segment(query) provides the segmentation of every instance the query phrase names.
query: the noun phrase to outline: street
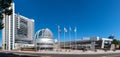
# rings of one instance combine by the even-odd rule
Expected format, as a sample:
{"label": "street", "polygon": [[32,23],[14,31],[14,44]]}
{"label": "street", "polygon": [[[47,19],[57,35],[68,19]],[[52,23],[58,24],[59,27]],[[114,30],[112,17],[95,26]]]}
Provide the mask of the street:
{"label": "street", "polygon": [[[27,57],[120,57],[120,53],[116,53],[114,54],[78,54],[80,55],[76,54],[32,54],[28,56]],[[26,56],[23,56],[19,55],[22,57],[26,57]],[[32,55],[33,56],[31,56],[31,55]]]}
{"label": "street", "polygon": [[1,50],[0,55],[0,57],[120,57],[120,51],[112,52],[113,51],[103,52],[104,51],[94,52],[90,51],[82,52],[78,51],[80,52],[75,51],[71,52],[55,52],[51,51],[53,52],[48,51],[36,52],[26,52],[28,51],[24,52],[26,51],[22,52],[24,51],[18,52],[12,51],[14,52],[8,51],[4,51],[2,52]]}
{"label": "street", "polygon": [[[64,54],[48,54],[50,55],[41,54],[40,57],[120,57],[120,54],[86,54],[88,55],[84,54],[79,55],[69,54],[70,55]],[[39,57],[39,56],[38,55],[38,57]]]}

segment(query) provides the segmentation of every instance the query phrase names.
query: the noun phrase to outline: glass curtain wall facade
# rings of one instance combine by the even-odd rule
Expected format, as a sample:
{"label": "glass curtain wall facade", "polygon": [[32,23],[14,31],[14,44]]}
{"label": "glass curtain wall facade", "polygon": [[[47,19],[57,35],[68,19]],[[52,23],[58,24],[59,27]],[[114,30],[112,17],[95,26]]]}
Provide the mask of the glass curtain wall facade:
{"label": "glass curtain wall facade", "polygon": [[37,32],[35,36],[35,42],[34,40],[35,48],[37,48],[39,50],[47,49],[52,50],[54,47],[54,43],[55,45],[54,40],[53,33],[51,31],[51,29],[50,31],[47,27],[46,29],[42,29]]}

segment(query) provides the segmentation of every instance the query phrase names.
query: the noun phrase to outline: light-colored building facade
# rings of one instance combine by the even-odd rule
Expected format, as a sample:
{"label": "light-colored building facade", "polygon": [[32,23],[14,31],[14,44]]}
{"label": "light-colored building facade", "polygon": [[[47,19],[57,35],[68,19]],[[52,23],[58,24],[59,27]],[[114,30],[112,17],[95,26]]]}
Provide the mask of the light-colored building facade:
{"label": "light-colored building facade", "polygon": [[2,31],[2,49],[5,50],[12,50],[16,49],[17,45],[15,44],[22,43],[27,43],[27,44],[31,42],[33,40],[34,34],[34,20],[33,19],[29,19],[25,17],[18,14],[15,14],[15,6],[13,2],[11,5],[12,11],[13,9],[12,15],[7,16],[9,15],[4,15],[5,18],[3,19],[4,27]]}
{"label": "light-colored building facade", "polygon": [[9,15],[4,15],[3,24],[4,22],[4,27],[2,31],[2,49],[5,50],[10,50],[14,49],[15,35],[15,21],[14,17],[15,15],[14,10],[15,12],[14,7],[14,3],[12,3],[11,6],[13,13],[12,11],[12,15],[7,16]]}
{"label": "light-colored building facade", "polygon": [[71,48],[70,45],[70,41],[66,42],[65,41],[65,45],[64,47],[64,42],[61,42],[61,48],[70,49],[75,49],[79,50],[84,49],[92,50],[99,49],[110,49],[111,43],[113,40],[114,39],[102,38],[101,38],[97,36],[98,37],[84,37],[83,40],[76,40],[76,43],[75,41],[71,41]]}
{"label": "light-colored building facade", "polygon": [[18,49],[22,47],[23,44],[25,47],[25,44],[32,44],[32,43],[34,36],[34,20],[33,19],[29,19],[25,17],[18,14],[15,14],[15,24],[16,22],[15,27],[15,49]]}
{"label": "light-colored building facade", "polygon": [[24,42],[28,42],[26,43],[31,42],[32,39],[33,41],[34,35],[34,20],[30,19],[27,18],[18,14],[15,14],[15,24],[16,22],[15,27],[15,43],[18,43],[22,41],[22,44]]}

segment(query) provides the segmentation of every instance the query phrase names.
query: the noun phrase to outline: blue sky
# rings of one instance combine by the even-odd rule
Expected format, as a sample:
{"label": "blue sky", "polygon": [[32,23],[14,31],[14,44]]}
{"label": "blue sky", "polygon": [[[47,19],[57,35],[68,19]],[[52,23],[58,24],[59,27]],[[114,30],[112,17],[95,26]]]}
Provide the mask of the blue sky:
{"label": "blue sky", "polygon": [[[82,37],[98,36],[103,37],[107,37],[112,34],[114,34],[116,37],[116,39],[120,39],[120,0],[14,0],[16,8],[15,6],[15,10],[17,14],[18,13],[29,18],[31,18],[35,20],[35,32],[43,28],[47,28],[51,29],[53,33],[55,38],[57,38],[57,25],[60,25],[62,31],[61,34],[61,41],[63,41],[63,27],[66,27],[68,30],[70,25],[72,29],[72,40],[74,40],[74,34],[73,30],[75,26],[77,27],[77,31],[78,35],[77,34],[78,39],[82,39]],[[68,31],[66,34],[66,40],[68,40]]]}

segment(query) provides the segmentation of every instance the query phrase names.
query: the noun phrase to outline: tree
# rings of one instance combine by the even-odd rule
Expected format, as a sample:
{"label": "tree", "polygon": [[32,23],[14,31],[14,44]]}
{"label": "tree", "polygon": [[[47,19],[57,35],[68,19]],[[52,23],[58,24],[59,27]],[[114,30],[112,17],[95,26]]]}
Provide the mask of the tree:
{"label": "tree", "polygon": [[115,37],[113,34],[108,37],[110,39],[114,39]]}
{"label": "tree", "polygon": [[118,43],[120,46],[120,41],[118,39]]}
{"label": "tree", "polygon": [[115,39],[113,39],[112,44],[114,44],[116,49],[117,45],[120,45],[120,41]]}
{"label": "tree", "polygon": [[112,44],[116,44],[115,45],[119,44],[119,41],[115,39],[113,39]]}
{"label": "tree", "polygon": [[0,0],[0,30],[4,28],[4,25],[2,21],[4,17],[3,14],[7,15],[11,15],[12,13],[12,9],[8,8],[11,6],[12,0]]}

